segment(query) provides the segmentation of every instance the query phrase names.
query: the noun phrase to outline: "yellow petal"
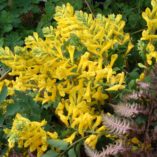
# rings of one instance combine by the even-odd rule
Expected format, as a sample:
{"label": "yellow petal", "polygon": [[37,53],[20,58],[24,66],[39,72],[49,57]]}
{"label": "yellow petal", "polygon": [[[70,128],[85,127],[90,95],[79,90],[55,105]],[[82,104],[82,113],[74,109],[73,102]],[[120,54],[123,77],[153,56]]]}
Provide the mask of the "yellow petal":
{"label": "yellow petal", "polygon": [[57,132],[52,132],[54,133],[48,132],[47,133],[47,134],[50,138],[55,139],[59,138],[58,137],[58,136]]}
{"label": "yellow petal", "polygon": [[111,69],[114,63],[118,57],[118,54],[115,54],[111,56],[111,61],[109,65],[109,66]]}
{"label": "yellow petal", "polygon": [[63,140],[69,143],[72,144],[77,134],[77,132],[72,133],[69,137],[68,137]]}
{"label": "yellow petal", "polygon": [[68,46],[68,49],[67,47],[70,57],[70,59],[73,65],[74,62],[74,58],[75,46],[70,46],[72,45]]}
{"label": "yellow petal", "polygon": [[113,86],[112,86],[106,89],[106,91],[116,91],[120,89],[124,89],[126,87],[123,85],[118,84]]}
{"label": "yellow petal", "polygon": [[98,135],[90,135],[85,141],[86,144],[93,149],[95,149],[96,144],[98,139]]}

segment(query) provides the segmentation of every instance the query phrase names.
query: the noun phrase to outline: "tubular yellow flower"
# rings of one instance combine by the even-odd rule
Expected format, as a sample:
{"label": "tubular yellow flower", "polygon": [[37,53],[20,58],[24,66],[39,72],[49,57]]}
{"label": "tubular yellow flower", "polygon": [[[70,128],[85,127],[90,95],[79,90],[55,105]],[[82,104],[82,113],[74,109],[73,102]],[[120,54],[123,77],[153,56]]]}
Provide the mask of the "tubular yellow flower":
{"label": "tubular yellow flower", "polygon": [[95,130],[102,122],[102,116],[98,116],[97,115],[96,120],[93,126],[92,125],[92,130]]}
{"label": "tubular yellow flower", "polygon": [[55,139],[59,138],[58,137],[58,136],[57,132],[52,132],[54,133],[48,132],[47,133],[47,134],[50,138]]}
{"label": "tubular yellow flower", "polygon": [[112,68],[108,68],[107,81],[108,84],[110,80],[110,78],[112,78],[112,74],[113,72]]}
{"label": "tubular yellow flower", "polygon": [[95,149],[96,144],[99,137],[98,135],[90,135],[85,141],[86,144],[93,149]]}
{"label": "tubular yellow flower", "polygon": [[112,86],[106,89],[106,91],[116,91],[120,89],[124,89],[126,87],[124,85],[118,84],[113,86]]}
{"label": "tubular yellow flower", "polygon": [[91,82],[88,82],[88,83],[85,95],[84,94],[84,98],[85,100],[86,98],[87,102],[91,102]]}
{"label": "tubular yellow flower", "polygon": [[[46,151],[48,146],[47,141],[47,135],[46,131],[44,131],[42,127],[45,125],[46,125],[46,121],[44,120],[41,122],[32,122],[27,119],[23,117],[19,114],[17,114],[14,120],[13,125],[11,129],[4,130],[5,132],[8,136],[8,140],[10,148],[14,147],[15,143],[19,144],[18,145],[18,147],[29,148],[30,152],[38,151],[37,152],[37,156],[39,157]],[[34,142],[35,141],[37,142]]]}
{"label": "tubular yellow flower", "polygon": [[74,62],[74,57],[75,47],[73,46],[68,46],[68,49],[67,47],[70,57],[70,59],[73,65]]}
{"label": "tubular yellow flower", "polygon": [[68,127],[69,125],[68,120],[68,116],[65,116],[63,110],[64,112],[64,107],[65,107],[63,103],[59,103],[57,108],[56,109],[55,113],[59,116],[60,120]]}
{"label": "tubular yellow flower", "polygon": [[110,68],[111,66],[111,69],[114,63],[118,57],[118,56],[119,55],[115,54],[111,56],[111,61],[109,65]]}
{"label": "tubular yellow flower", "polygon": [[98,87],[97,91],[94,93],[92,97],[96,99],[96,100],[101,102],[102,105],[104,101],[106,99],[108,99],[108,95],[107,94],[103,94],[102,92],[102,88],[100,87]]}
{"label": "tubular yellow flower", "polygon": [[72,133],[69,137],[65,138],[64,137],[64,141],[68,142],[68,143],[72,144],[77,134],[77,132]]}

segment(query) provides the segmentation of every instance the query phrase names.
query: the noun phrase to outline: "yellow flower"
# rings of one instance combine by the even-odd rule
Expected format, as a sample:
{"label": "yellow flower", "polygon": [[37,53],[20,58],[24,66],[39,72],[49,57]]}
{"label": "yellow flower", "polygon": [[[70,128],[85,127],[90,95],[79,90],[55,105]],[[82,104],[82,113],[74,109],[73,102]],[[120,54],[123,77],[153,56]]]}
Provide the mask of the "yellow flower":
{"label": "yellow flower", "polygon": [[151,4],[154,10],[155,9],[157,8],[157,1],[155,0],[151,0]]}
{"label": "yellow flower", "polygon": [[126,56],[131,50],[134,46],[131,42],[129,42],[128,47],[125,53]]}
{"label": "yellow flower", "polygon": [[112,41],[108,41],[108,42],[104,44],[101,50],[100,54],[102,54],[107,51],[109,50],[107,49],[110,49],[113,44],[113,42]]}
{"label": "yellow flower", "polygon": [[138,81],[143,81],[145,77],[145,73],[144,72],[140,74],[139,79],[136,80]]}
{"label": "yellow flower", "polygon": [[63,140],[69,143],[72,144],[77,134],[77,132],[72,133],[69,137],[68,137]]}
{"label": "yellow flower", "polygon": [[119,55],[115,54],[111,56],[111,61],[109,65],[109,66],[111,69],[113,65],[118,57],[118,56]]}
{"label": "yellow flower", "polygon": [[85,100],[86,98],[87,102],[91,102],[91,82],[88,82],[88,83],[85,95],[84,94],[84,98]]}
{"label": "yellow flower", "polygon": [[12,128],[10,129],[5,130],[5,132],[8,136],[9,148],[13,148],[15,145],[15,143],[17,143],[19,148],[29,148],[30,152],[38,151],[37,152],[37,157],[39,157],[46,151],[48,146],[47,141],[47,134],[45,130],[43,130],[42,125],[43,127],[46,123],[46,121],[44,120],[41,122],[32,122],[27,119],[23,117],[19,114],[17,114],[14,120]]}
{"label": "yellow flower", "polygon": [[68,49],[67,47],[70,57],[70,59],[73,65],[74,62],[74,58],[75,46],[70,46],[72,45],[68,46]]}
{"label": "yellow flower", "polygon": [[156,51],[152,51],[154,52],[150,52],[149,54],[146,54],[147,62],[150,66],[152,63],[152,58],[154,58],[157,62],[157,52]]}
{"label": "yellow flower", "polygon": [[47,134],[50,138],[55,139],[59,138],[58,137],[58,136],[57,132],[52,132],[54,133],[48,132],[47,133]]}
{"label": "yellow flower", "polygon": [[95,117],[94,117],[88,113],[84,113],[86,114],[80,116],[80,120],[81,120],[78,127],[78,131],[80,135],[84,136],[84,132],[90,125],[91,127],[92,122]]}
{"label": "yellow flower", "polygon": [[102,122],[102,116],[96,116],[96,119],[94,125],[92,126],[92,130],[95,130]]}
{"label": "yellow flower", "polygon": [[94,93],[92,97],[101,102],[101,103],[105,102],[103,101],[108,98],[108,95],[107,94],[103,94],[102,92],[102,88],[100,87],[98,87],[97,91]]}
{"label": "yellow flower", "polygon": [[61,65],[56,69],[56,72],[54,76],[55,78],[60,80],[67,79],[68,76],[74,76],[78,74],[75,73],[71,71],[76,67],[74,66],[75,67],[70,67],[69,69],[68,64],[69,63],[65,63]]}
{"label": "yellow flower", "polygon": [[134,144],[140,145],[141,143],[138,138],[135,137],[131,139],[131,142]]}
{"label": "yellow flower", "polygon": [[113,71],[112,68],[108,68],[107,79],[107,83],[109,83],[110,79],[111,77],[112,79],[112,75]]}
{"label": "yellow flower", "polygon": [[64,111],[65,106],[64,105],[64,104],[60,102],[57,107],[55,113],[55,114],[59,116],[60,120],[68,127],[69,126],[68,117],[69,116],[65,116],[63,111]]}
{"label": "yellow flower", "polygon": [[118,80],[120,85],[124,83],[124,78],[125,76],[123,71],[122,73],[118,74],[116,79]]}
{"label": "yellow flower", "polygon": [[93,149],[95,149],[96,144],[99,137],[98,135],[90,135],[85,141],[86,144]]}
{"label": "yellow flower", "polygon": [[106,91],[116,91],[120,89],[124,89],[126,87],[124,85],[118,84],[113,86],[112,86],[106,89]]}
{"label": "yellow flower", "polygon": [[98,133],[99,133],[106,130],[107,129],[104,125],[102,126],[95,131]]}

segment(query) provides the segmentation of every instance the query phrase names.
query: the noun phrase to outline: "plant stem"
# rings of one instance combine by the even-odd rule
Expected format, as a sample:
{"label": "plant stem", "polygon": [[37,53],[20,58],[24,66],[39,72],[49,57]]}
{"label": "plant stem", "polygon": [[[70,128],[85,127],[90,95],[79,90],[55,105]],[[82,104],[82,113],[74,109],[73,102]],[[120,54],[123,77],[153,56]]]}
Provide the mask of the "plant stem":
{"label": "plant stem", "polygon": [[85,2],[90,11],[93,16],[94,17],[95,17],[93,12],[87,0],[85,0]]}
{"label": "plant stem", "polygon": [[130,34],[133,35],[143,31],[145,29],[142,29],[138,30]]}
{"label": "plant stem", "polygon": [[68,149],[69,150],[73,147],[78,143],[87,138],[89,135],[86,136],[79,139],[73,143],[71,144],[73,145],[71,145],[64,151],[58,155],[58,157],[62,157],[67,151],[68,153]]}

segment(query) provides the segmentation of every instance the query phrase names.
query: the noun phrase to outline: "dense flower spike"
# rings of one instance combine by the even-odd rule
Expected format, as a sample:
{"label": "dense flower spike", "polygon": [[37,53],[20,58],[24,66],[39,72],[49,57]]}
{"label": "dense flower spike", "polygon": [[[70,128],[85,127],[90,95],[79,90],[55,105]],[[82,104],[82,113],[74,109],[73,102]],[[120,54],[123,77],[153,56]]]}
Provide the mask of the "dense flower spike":
{"label": "dense flower spike", "polygon": [[46,151],[48,146],[47,139],[48,137],[53,138],[57,138],[57,134],[55,133],[46,132],[42,127],[45,125],[46,125],[46,121],[43,120],[42,122],[32,122],[27,119],[23,117],[19,114],[17,114],[14,120],[13,125],[11,129],[6,129],[4,130],[5,132],[8,136],[9,148],[13,148],[16,143],[17,143],[19,148],[29,148],[30,152],[38,151],[37,152],[37,156],[39,157]]}
{"label": "dense flower spike", "polygon": [[[146,8],[145,12],[142,13],[142,17],[143,17],[147,24],[147,29],[142,32],[142,36],[141,40],[142,40],[139,45],[139,47],[143,48],[140,50],[144,50],[144,51],[146,54],[147,64],[151,65],[152,63],[152,59],[154,58],[156,62],[157,60],[157,51],[155,47],[155,43],[157,38],[156,32],[157,28],[157,2],[156,0],[152,0],[151,3],[152,7],[152,11],[150,8]],[[146,41],[146,47],[145,44],[143,42],[144,41]]]}

